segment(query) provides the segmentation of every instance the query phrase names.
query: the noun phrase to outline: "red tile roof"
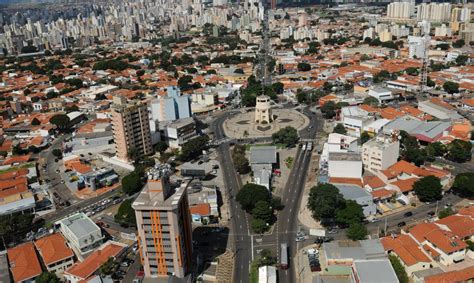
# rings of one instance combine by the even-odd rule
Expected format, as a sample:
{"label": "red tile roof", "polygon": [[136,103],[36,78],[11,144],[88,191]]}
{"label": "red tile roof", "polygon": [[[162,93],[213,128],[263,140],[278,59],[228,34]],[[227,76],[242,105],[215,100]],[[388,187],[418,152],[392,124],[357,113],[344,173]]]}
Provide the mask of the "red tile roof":
{"label": "red tile roof", "polygon": [[424,253],[416,242],[408,235],[400,235],[394,238],[390,237],[385,237],[381,239],[381,243],[386,251],[392,251],[398,255],[405,264],[405,265],[410,266],[416,264],[420,262],[431,262],[430,258]]}
{"label": "red tile roof", "polygon": [[459,237],[462,238],[470,237],[474,235],[474,220],[467,216],[453,215],[446,217],[435,222],[438,224],[444,225],[448,227],[451,231]]}
{"label": "red tile roof", "polygon": [[67,246],[66,241],[62,235],[58,233],[54,233],[56,234],[49,235],[40,239],[35,241],[35,245],[45,264],[49,265],[56,262],[73,257],[74,255],[73,251]]}
{"label": "red tile roof", "polygon": [[474,267],[470,267],[460,270],[452,271],[438,274],[425,277],[424,280],[425,283],[445,283],[462,282],[466,282],[471,280],[474,279]]}
{"label": "red tile roof", "polygon": [[206,216],[210,215],[211,209],[210,210],[210,205],[207,203],[201,203],[203,204],[199,204],[192,206],[189,207],[190,213],[193,214],[204,216]]}
{"label": "red tile roof", "polygon": [[13,275],[14,281],[17,282],[25,281],[34,278],[42,273],[42,270],[32,242],[28,242],[17,246],[8,250],[7,252],[10,265],[10,269]]}

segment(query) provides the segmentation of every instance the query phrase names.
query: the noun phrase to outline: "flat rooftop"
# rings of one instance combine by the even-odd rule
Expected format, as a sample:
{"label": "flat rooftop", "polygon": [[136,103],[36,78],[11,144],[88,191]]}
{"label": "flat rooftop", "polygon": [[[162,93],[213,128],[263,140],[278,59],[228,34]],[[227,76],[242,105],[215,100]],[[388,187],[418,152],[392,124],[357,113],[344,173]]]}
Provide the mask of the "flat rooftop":
{"label": "flat rooftop", "polygon": [[78,213],[61,220],[60,221],[61,225],[67,227],[77,238],[81,238],[87,236],[92,233],[96,231],[100,231],[100,228],[88,217],[83,213]]}

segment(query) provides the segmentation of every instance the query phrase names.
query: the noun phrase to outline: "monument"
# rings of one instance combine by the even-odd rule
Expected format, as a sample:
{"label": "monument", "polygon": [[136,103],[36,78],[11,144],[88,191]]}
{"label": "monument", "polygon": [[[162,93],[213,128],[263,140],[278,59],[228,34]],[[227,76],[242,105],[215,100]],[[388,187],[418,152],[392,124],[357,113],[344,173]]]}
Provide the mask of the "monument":
{"label": "monument", "polygon": [[271,100],[269,96],[263,95],[261,95],[256,98],[255,115],[255,123],[258,124],[269,124],[273,122],[273,118],[271,108]]}

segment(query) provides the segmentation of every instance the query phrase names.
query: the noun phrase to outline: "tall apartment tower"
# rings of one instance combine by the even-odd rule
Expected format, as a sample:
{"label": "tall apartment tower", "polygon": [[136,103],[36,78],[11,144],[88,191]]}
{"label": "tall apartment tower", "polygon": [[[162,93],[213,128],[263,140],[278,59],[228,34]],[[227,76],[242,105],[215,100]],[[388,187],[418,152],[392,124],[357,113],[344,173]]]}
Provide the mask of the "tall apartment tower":
{"label": "tall apartment tower", "polygon": [[168,177],[162,175],[156,170],[148,174],[148,182],[132,205],[136,215],[138,232],[138,241],[141,258],[144,269],[145,277],[150,278],[155,278],[173,275],[179,278],[184,278],[189,271],[191,266],[192,248],[192,239],[191,220],[189,210],[186,187],[182,187],[176,190],[171,189],[169,184]]}
{"label": "tall apartment tower", "polygon": [[124,97],[115,96],[113,99],[112,114],[112,120],[115,144],[116,146],[116,154],[119,159],[129,161],[129,152],[136,150],[139,154],[146,155],[153,152],[150,130],[148,111],[147,105],[145,103],[138,101],[128,103]]}

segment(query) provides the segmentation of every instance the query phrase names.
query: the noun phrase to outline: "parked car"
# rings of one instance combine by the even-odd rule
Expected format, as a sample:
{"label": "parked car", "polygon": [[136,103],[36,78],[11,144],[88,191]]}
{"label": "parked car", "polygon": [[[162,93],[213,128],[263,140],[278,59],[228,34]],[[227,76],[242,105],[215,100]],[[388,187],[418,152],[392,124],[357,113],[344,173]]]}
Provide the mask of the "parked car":
{"label": "parked car", "polygon": [[410,210],[408,213],[407,211],[404,215],[404,217],[409,217],[413,216],[413,214]]}
{"label": "parked car", "polygon": [[406,222],[402,221],[403,222],[400,222],[396,225],[399,227],[401,227],[406,226]]}

